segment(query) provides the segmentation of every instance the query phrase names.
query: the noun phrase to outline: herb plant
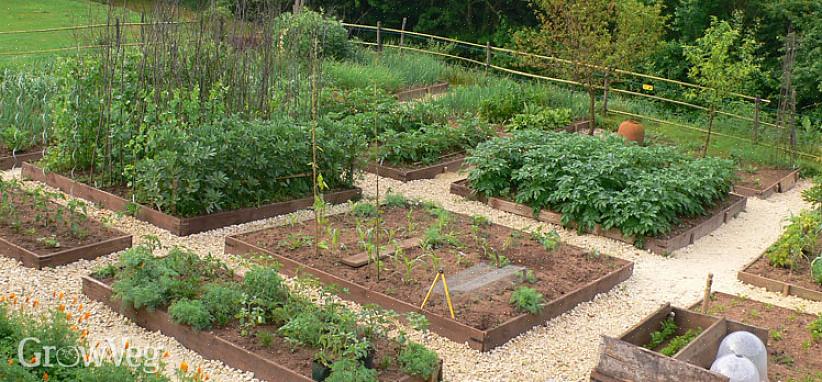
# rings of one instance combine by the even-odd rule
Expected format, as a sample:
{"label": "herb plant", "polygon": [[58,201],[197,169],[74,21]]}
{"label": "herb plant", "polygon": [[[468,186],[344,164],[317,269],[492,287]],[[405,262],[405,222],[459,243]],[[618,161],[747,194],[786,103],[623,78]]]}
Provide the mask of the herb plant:
{"label": "herb plant", "polygon": [[526,287],[522,286],[515,290],[511,295],[510,302],[517,310],[532,314],[537,314],[541,312],[543,307],[543,295],[533,288]]}
{"label": "herb plant", "polygon": [[209,329],[212,325],[214,318],[209,312],[202,300],[191,300],[184,298],[173,302],[169,307],[168,312],[172,319],[177,323],[188,325],[197,330],[202,330]]}
{"label": "herb plant", "polygon": [[701,334],[702,330],[700,327],[696,329],[691,329],[687,330],[685,334],[672,338],[668,344],[663,348],[660,351],[661,354],[671,357],[677,353],[686,346],[694,339]]}
{"label": "herb plant", "polygon": [[403,371],[410,375],[417,376],[425,380],[429,380],[436,371],[438,364],[438,358],[437,354],[421,345],[416,343],[410,342],[399,353],[398,361]]}
{"label": "herb plant", "polygon": [[678,327],[675,321],[674,317],[669,317],[661,321],[659,330],[655,331],[650,334],[651,338],[650,342],[642,347],[652,350],[657,348],[673,336],[674,336],[678,329]]}

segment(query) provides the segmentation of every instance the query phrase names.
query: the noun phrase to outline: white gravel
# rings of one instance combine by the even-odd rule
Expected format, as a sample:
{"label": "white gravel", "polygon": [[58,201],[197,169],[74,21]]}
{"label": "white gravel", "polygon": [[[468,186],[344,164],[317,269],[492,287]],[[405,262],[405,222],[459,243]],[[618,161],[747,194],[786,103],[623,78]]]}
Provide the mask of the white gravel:
{"label": "white gravel", "polygon": [[[445,376],[448,381],[583,381],[596,362],[600,334],[616,336],[667,301],[679,306],[688,306],[699,300],[707,273],[714,272],[715,290],[744,295],[758,300],[813,313],[822,313],[822,303],[781,296],[742,284],[736,278],[736,272],[766,249],[780,234],[785,218],[805,207],[798,192],[808,185],[804,182],[789,193],[775,195],[770,200],[749,199],[747,211],[709,236],[667,258],[652,254],[613,240],[557,229],[567,242],[636,262],[634,276],[614,290],[578,307],[562,316],[530,331],[491,352],[481,353],[433,334],[412,333],[413,338],[436,350],[445,361]],[[38,271],[23,267],[11,259],[0,257],[0,292],[35,292],[43,307],[57,307],[61,302],[53,295],[63,290],[70,299],[76,296],[92,313],[90,321],[83,324],[92,342],[112,337],[116,338],[129,337],[132,346],[163,346],[169,353],[167,373],[184,361],[193,367],[202,366],[214,381],[252,381],[252,375],[226,367],[219,362],[206,360],[181,346],[176,340],[141,328],[100,304],[90,302],[82,296],[79,277],[100,265],[116,261],[117,254],[91,261],[82,261],[62,267]],[[91,207],[91,214],[99,219],[109,219],[115,227],[134,235],[137,244],[145,234],[155,235],[167,246],[179,245],[188,247],[202,255],[212,254],[223,259],[233,266],[242,267],[242,262],[223,254],[223,237],[227,235],[284,223],[285,216],[221,229],[181,238],[136,219]],[[409,197],[435,201],[454,212],[487,215],[493,222],[517,228],[541,225],[534,220],[496,211],[479,203],[466,201],[449,193],[449,184],[462,176],[450,172],[435,179],[404,183],[384,178],[380,180],[381,193],[390,188]],[[371,198],[375,195],[376,176],[367,174],[358,183]],[[4,172],[3,177],[19,176],[19,171]],[[306,218],[311,215],[304,211],[296,214]],[[336,212],[346,207],[335,207]]]}

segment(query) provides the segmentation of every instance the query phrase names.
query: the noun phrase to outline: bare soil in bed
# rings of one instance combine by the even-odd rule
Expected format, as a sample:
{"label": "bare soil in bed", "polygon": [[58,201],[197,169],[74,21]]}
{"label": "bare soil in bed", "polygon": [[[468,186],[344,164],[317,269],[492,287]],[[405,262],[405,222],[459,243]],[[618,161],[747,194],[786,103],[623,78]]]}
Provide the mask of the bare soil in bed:
{"label": "bare soil in bed", "polygon": [[816,316],[801,313],[788,309],[735,296],[719,293],[714,293],[709,310],[709,314],[724,317],[747,324],[770,330],[770,337],[768,341],[768,377],[772,382],[785,381],[822,381],[822,342],[812,340],[808,325],[815,320]]}
{"label": "bare soil in bed", "polygon": [[[767,256],[762,256],[746,269],[747,272],[771,279],[781,281],[787,283],[796,285],[810,290],[814,290],[822,292],[822,285],[811,280],[810,275],[810,260],[804,257],[800,258],[795,269],[789,269],[771,266]],[[822,242],[822,236],[819,241]]]}
{"label": "bare soil in bed", "polygon": [[[318,257],[310,245],[296,248],[287,244],[299,236],[309,237],[315,234],[314,220],[300,224],[282,226],[242,235],[240,239],[288,258],[414,305],[421,304],[438,268],[442,267],[449,280],[461,271],[480,263],[496,266],[495,257],[484,254],[491,248],[504,257],[513,265],[526,267],[533,272],[536,279],[533,283],[523,282],[520,277],[466,293],[453,295],[456,320],[481,330],[492,328],[522,314],[510,304],[511,293],[520,286],[528,286],[542,293],[546,303],[573,291],[611,272],[627,262],[596,253],[592,254],[581,248],[564,244],[549,252],[529,234],[494,224],[472,226],[470,217],[451,213],[449,222],[442,232],[453,235],[460,243],[432,249],[417,247],[408,248],[401,255],[385,258],[380,281],[377,280],[375,264],[354,268],[341,264],[342,258],[364,252],[357,235],[357,218],[349,214],[337,215],[329,218],[329,226],[341,232],[342,249],[334,252],[324,250]],[[393,232],[392,236],[399,241],[406,238],[423,237],[435,218],[421,207],[412,209],[398,208],[385,208],[383,218],[386,231]],[[434,294],[425,310],[447,317],[451,316],[442,295]],[[414,264],[408,274],[403,257]],[[364,219],[360,219],[360,232],[367,228]],[[384,232],[381,243],[389,243]],[[409,220],[414,226],[412,230],[407,229]],[[485,237],[488,244],[484,245],[479,237]]]}
{"label": "bare soil in bed", "polygon": [[[0,236],[6,240],[40,255],[45,255],[100,242],[122,236],[122,233],[104,226],[95,220],[87,219],[77,222],[78,226],[77,232],[82,232],[82,235],[75,235],[67,224],[55,222],[46,226],[36,220],[45,218],[44,213],[35,208],[33,199],[19,191],[14,191],[9,194],[11,206],[16,210],[15,214],[19,220],[19,227],[15,227],[15,223],[9,219],[0,220]],[[56,219],[57,210],[63,209],[63,219],[68,219],[68,211],[63,207],[53,202],[47,202],[49,213],[52,219]],[[44,238],[55,239],[60,246],[54,247],[46,244]]]}
{"label": "bare soil in bed", "polygon": [[738,171],[736,174],[739,179],[735,184],[735,185],[758,190],[768,187],[778,182],[783,178],[794,171],[790,169],[766,168],[757,168],[756,171]]}

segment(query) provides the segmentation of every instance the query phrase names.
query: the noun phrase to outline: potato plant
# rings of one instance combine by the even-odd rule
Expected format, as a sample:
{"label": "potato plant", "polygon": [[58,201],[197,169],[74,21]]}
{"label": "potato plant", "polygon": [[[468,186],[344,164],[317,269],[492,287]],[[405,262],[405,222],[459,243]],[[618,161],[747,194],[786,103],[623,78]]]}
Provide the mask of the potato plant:
{"label": "potato plant", "polygon": [[497,138],[480,144],[467,159],[468,164],[474,166],[468,177],[473,188],[486,195],[508,198],[532,207],[536,213],[543,208],[563,213],[563,224],[575,223],[580,231],[591,231],[598,223],[605,229],[618,228],[625,236],[652,237],[666,234],[679,224],[682,218],[701,215],[709,208],[726,197],[731,188],[734,175],[733,162],[715,158],[691,159],[670,146],[642,147],[626,143],[619,137],[610,135],[603,138],[573,134],[532,131],[516,131],[509,137]]}

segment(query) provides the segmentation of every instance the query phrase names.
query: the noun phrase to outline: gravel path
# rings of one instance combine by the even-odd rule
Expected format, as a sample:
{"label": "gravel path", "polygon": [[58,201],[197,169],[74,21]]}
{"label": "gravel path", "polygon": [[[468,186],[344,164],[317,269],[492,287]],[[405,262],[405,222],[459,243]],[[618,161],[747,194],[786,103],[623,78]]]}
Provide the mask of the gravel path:
{"label": "gravel path", "polygon": [[[433,334],[412,333],[413,338],[436,350],[445,361],[446,380],[451,381],[580,381],[586,379],[598,356],[599,335],[603,334],[617,336],[667,301],[679,306],[688,306],[699,300],[707,272],[714,273],[715,289],[726,293],[741,294],[762,301],[814,313],[822,313],[822,304],[775,294],[741,284],[736,278],[736,271],[760,254],[778,237],[785,218],[805,207],[798,193],[808,183],[800,183],[797,189],[785,194],[778,194],[767,200],[749,199],[747,211],[709,236],[667,258],[651,254],[612,240],[558,229],[564,241],[636,262],[633,277],[610,292],[582,305],[562,316],[530,331],[491,352],[483,354]],[[93,314],[84,325],[92,342],[112,337],[119,338],[128,337],[132,346],[160,346],[169,352],[167,373],[184,361],[193,367],[202,366],[214,381],[254,381],[250,374],[227,368],[219,362],[209,361],[184,348],[174,339],[142,329],[100,304],[90,302],[82,296],[79,278],[98,266],[116,261],[117,254],[91,261],[81,261],[67,266],[40,271],[25,268],[12,260],[0,256],[0,292],[35,293],[43,306],[53,308],[66,301],[59,298],[59,292],[64,291],[69,299],[77,297]],[[110,222],[117,228],[134,235],[137,244],[145,234],[157,236],[165,246],[182,245],[202,255],[213,254],[239,269],[244,263],[223,253],[223,236],[284,223],[284,216],[180,238],[146,223],[108,211],[91,208],[91,215]],[[442,175],[436,179],[404,183],[384,178],[380,179],[380,192],[391,189],[408,197],[435,201],[454,212],[486,215],[496,223],[522,229],[540,224],[530,219],[499,212],[479,203],[466,201],[449,193],[449,184],[462,176],[452,173]],[[375,196],[376,176],[367,174],[358,183],[369,197]],[[4,177],[19,177],[19,171],[3,173]],[[304,211],[295,214],[307,219],[311,215]],[[340,206],[331,211],[341,211],[346,207]]]}

